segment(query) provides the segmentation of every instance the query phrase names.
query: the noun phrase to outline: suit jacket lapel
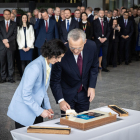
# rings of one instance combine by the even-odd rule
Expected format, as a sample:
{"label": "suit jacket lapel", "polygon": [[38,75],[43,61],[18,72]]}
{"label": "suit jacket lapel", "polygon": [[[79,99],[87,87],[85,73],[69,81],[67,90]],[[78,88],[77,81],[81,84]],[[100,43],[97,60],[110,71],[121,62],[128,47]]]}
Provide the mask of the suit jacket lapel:
{"label": "suit jacket lapel", "polygon": [[70,27],[69,28],[69,32],[71,28],[72,28],[73,20],[74,19],[71,19]]}
{"label": "suit jacket lapel", "polygon": [[86,65],[88,61],[88,49],[86,47],[86,43],[83,50],[83,65],[82,76],[82,78],[84,74],[86,69]]}
{"label": "suit jacket lapel", "polygon": [[69,66],[70,65],[73,70],[74,68],[74,70],[80,78],[80,71],[79,70],[76,62],[73,54],[70,50],[69,48],[67,58]]}
{"label": "suit jacket lapel", "polygon": [[67,21],[65,19],[63,23],[64,24],[63,26],[65,29],[67,33],[67,28],[66,27]]}
{"label": "suit jacket lapel", "polygon": [[12,28],[12,24],[13,24],[11,20],[10,21],[7,34],[9,33]]}
{"label": "suit jacket lapel", "polygon": [[4,34],[4,38],[7,38],[6,35],[7,32],[6,31],[5,20],[3,20],[3,24]]}
{"label": "suit jacket lapel", "polygon": [[98,24],[100,28],[100,29],[102,33],[102,29],[101,24],[99,18],[96,20],[98,20]]}

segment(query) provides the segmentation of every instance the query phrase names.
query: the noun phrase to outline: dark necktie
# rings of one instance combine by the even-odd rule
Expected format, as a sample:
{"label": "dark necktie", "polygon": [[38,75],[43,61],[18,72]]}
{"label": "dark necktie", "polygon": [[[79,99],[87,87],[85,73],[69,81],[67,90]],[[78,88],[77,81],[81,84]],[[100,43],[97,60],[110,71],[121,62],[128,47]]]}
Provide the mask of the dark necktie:
{"label": "dark necktie", "polygon": [[8,20],[7,22],[6,27],[6,32],[8,32],[8,28],[9,28],[8,24]]}
{"label": "dark necktie", "polygon": [[48,23],[46,19],[46,33],[48,30]]}
{"label": "dark necktie", "polygon": [[69,28],[70,24],[69,26],[69,20],[67,20],[67,32],[69,32]]}
{"label": "dark necktie", "polygon": [[102,35],[104,35],[104,30],[103,23],[103,19],[101,19],[101,23],[102,31]]}
{"label": "dark necktie", "polygon": [[125,28],[126,26],[127,24],[125,19],[125,21]]}
{"label": "dark necktie", "polygon": [[[80,73],[81,78],[82,77],[82,73],[83,61],[81,54],[81,52],[78,56],[77,63]],[[79,93],[82,89],[82,83],[78,91]]]}

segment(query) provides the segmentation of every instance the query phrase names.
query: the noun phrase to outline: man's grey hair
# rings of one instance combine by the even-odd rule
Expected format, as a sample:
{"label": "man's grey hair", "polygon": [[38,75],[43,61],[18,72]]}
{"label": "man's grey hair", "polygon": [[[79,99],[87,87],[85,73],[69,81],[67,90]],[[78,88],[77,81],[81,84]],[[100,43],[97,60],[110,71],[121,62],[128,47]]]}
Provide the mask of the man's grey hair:
{"label": "man's grey hair", "polygon": [[11,14],[15,15],[13,16],[16,17],[16,15],[12,12]]}
{"label": "man's grey hair", "polygon": [[36,8],[36,9],[33,10],[33,13],[36,11],[40,12],[38,11],[40,10]]}
{"label": "man's grey hair", "polygon": [[83,39],[83,41],[84,43],[86,39],[86,35],[84,31],[80,29],[77,28],[72,30],[68,33],[68,42],[71,37],[73,41],[76,41],[81,38]]}

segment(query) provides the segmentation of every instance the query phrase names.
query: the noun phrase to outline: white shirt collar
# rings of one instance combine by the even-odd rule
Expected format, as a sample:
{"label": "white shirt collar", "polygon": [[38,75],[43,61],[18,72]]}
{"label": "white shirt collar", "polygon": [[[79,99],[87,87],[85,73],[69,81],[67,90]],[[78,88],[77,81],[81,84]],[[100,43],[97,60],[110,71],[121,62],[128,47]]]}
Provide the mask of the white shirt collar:
{"label": "white shirt collar", "polygon": [[100,22],[101,20],[102,19],[104,22],[104,18],[102,18],[99,17]]}
{"label": "white shirt collar", "polygon": [[[77,63],[78,57],[78,55],[74,55],[73,53],[76,63]],[[81,51],[81,55],[83,59],[83,51]]]}
{"label": "white shirt collar", "polygon": [[5,20],[5,25],[6,25],[8,21],[8,26],[10,24],[10,20],[6,21],[8,20]]}
{"label": "white shirt collar", "polygon": [[88,17],[93,14],[91,13],[88,15]]}
{"label": "white shirt collar", "polygon": [[69,20],[70,23],[71,21],[71,16],[69,19],[65,19],[66,21]]}
{"label": "white shirt collar", "polygon": [[82,21],[82,23],[87,23],[87,21]]}
{"label": "white shirt collar", "polygon": [[15,16],[14,22],[16,22],[16,18]]}
{"label": "white shirt collar", "polygon": [[55,15],[55,20],[56,18],[57,17],[58,17],[58,21],[59,20],[59,16],[57,16]]}

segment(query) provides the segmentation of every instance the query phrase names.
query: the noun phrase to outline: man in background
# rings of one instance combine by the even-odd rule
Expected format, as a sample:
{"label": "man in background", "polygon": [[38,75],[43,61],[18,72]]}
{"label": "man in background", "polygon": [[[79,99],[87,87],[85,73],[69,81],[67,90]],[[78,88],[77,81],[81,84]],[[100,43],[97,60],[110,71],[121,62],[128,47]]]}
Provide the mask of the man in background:
{"label": "man in background", "polygon": [[80,15],[80,10],[78,9],[76,9],[74,13],[74,19],[78,22],[82,21],[81,20]]}
{"label": "man in background", "polygon": [[47,9],[49,17],[52,17],[53,15],[53,9],[52,8],[48,8],[48,11]]}

